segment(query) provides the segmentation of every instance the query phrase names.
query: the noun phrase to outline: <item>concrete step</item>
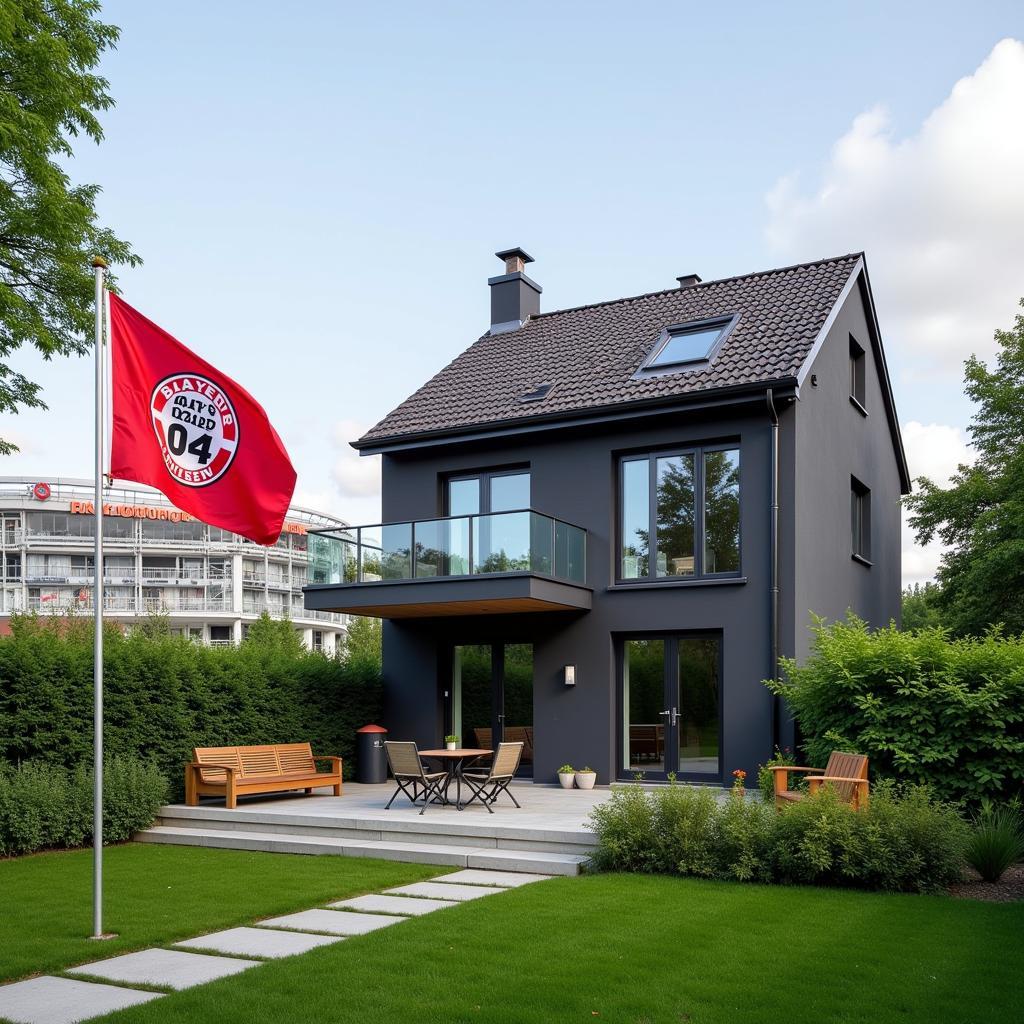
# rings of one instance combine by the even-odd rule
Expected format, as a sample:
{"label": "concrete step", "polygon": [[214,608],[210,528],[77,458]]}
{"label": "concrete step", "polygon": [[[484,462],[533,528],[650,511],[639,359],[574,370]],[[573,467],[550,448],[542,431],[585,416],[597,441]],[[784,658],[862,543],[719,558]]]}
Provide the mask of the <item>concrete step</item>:
{"label": "concrete step", "polygon": [[288,835],[281,832],[247,831],[241,829],[183,828],[159,825],[136,834],[135,839],[141,842],[187,845],[296,854],[349,856],[467,868],[486,868],[554,875],[577,875],[585,856],[576,854],[498,849],[436,842],[426,843],[387,841],[330,836]]}
{"label": "concrete step", "polygon": [[221,808],[190,808],[171,806],[160,809],[157,825],[168,828],[273,833],[290,836],[327,837],[340,840],[369,841],[424,845],[432,844],[469,846],[494,849],[589,855],[596,843],[596,836],[590,831],[520,826],[507,821],[495,822],[484,816],[453,821],[451,815],[425,816],[414,819],[375,817],[322,816],[243,809],[227,811]]}

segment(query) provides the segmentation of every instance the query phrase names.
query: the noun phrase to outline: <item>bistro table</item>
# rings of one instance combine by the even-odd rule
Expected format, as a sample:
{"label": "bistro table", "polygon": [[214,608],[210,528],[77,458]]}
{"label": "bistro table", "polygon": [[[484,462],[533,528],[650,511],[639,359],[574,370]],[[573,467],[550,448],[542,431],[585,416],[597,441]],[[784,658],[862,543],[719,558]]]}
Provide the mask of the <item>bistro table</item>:
{"label": "bistro table", "polygon": [[456,806],[458,810],[462,811],[461,796],[461,788],[464,767],[468,764],[480,757],[493,754],[494,750],[483,748],[457,748],[455,749],[435,749],[418,751],[421,757],[436,759],[442,761],[447,777],[445,781],[444,802],[449,803],[447,795],[450,785],[454,781],[456,785]]}

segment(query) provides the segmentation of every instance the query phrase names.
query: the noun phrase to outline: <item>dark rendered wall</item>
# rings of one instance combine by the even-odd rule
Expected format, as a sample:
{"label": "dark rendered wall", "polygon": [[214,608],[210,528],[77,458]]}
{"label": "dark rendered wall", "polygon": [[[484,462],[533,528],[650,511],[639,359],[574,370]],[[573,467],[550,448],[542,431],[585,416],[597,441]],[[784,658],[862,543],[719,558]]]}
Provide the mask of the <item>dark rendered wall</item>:
{"label": "dark rendered wall", "polygon": [[[882,390],[860,288],[855,288],[844,304],[812,366],[819,385],[812,388],[809,376],[802,388],[795,419],[794,513],[796,574],[792,610],[795,633],[793,652],[800,659],[806,655],[811,637],[807,627],[812,613],[834,620],[845,616],[848,607],[874,626],[885,626],[891,618],[899,622],[901,593],[901,506],[900,481],[890,430],[883,405]],[[871,567],[859,563],[851,557],[850,482],[851,474],[871,489]],[[851,333],[866,353],[866,417],[850,403],[849,339]]]}
{"label": "dark rendered wall", "polygon": [[[616,634],[698,630],[722,632],[721,707],[724,729],[721,763],[723,782],[736,767],[751,773],[771,751],[771,697],[761,683],[770,668],[769,605],[769,422],[763,397],[745,409],[716,417],[680,413],[612,428],[565,429],[513,443],[488,442],[486,448],[447,443],[442,447],[383,457],[383,516],[388,522],[440,515],[441,479],[446,474],[527,463],[531,469],[533,508],[588,528],[588,584],[594,590],[591,612],[386,622],[384,629],[384,674],[388,700],[386,723],[394,736],[433,745],[443,736],[448,652],[452,644],[476,642],[529,642],[534,644],[534,697],[535,779],[553,782],[558,765],[566,761],[594,766],[602,784],[615,777],[620,762],[617,706],[620,691],[614,655]],[[623,452],[738,440],[741,448],[741,569],[747,582],[707,585],[701,583],[613,587],[617,456]],[[568,689],[562,681],[564,664],[576,665],[577,685]]]}

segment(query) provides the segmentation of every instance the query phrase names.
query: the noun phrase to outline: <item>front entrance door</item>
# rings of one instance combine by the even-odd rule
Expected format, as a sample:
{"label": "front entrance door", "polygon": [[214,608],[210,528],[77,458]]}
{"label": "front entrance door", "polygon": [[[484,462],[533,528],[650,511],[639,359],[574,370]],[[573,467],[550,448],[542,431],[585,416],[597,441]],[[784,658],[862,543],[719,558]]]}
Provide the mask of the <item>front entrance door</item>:
{"label": "front entrance door", "polygon": [[519,774],[532,776],[533,756],[533,652],[531,644],[476,644],[455,646],[452,660],[452,681],[448,712],[449,732],[459,736],[461,746],[496,749],[497,743],[522,741],[524,745]]}
{"label": "front entrance door", "polygon": [[693,778],[720,779],[720,636],[711,634],[699,635],[671,635],[623,639],[621,651],[621,708],[622,728],[620,776],[664,778],[670,773]]}

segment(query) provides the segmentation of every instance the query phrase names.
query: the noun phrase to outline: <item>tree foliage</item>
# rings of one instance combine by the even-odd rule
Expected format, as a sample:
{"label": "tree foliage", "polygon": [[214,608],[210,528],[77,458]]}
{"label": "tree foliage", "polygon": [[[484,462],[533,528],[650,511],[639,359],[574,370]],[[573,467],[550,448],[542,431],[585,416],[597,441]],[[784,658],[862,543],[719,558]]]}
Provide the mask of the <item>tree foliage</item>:
{"label": "tree foliage", "polygon": [[973,464],[961,466],[946,489],[925,478],[917,479],[918,491],[906,500],[919,544],[926,544],[936,537],[949,547],[937,572],[942,588],[934,599],[946,622],[956,634],[982,634],[991,624],[1002,623],[1013,634],[1024,632],[1024,315],[1017,314],[1012,330],[995,332],[999,348],[994,369],[972,355],[965,365],[965,393],[977,406],[969,430],[976,458]]}
{"label": "tree foliage", "polygon": [[905,588],[902,593],[902,608],[901,615],[902,629],[910,631],[944,626],[944,616],[940,606],[941,598],[941,588],[933,582],[927,582],[923,584],[917,583]]}
{"label": "tree foliage", "polygon": [[[45,408],[40,386],[9,366],[6,358],[26,344],[34,347],[48,359],[55,355],[84,354],[91,346],[93,317],[93,278],[89,258],[99,254],[111,264],[134,265],[139,262],[129,245],[98,224],[95,206],[99,185],[74,185],[60,163],[73,155],[72,141],[83,135],[98,143],[104,137],[97,114],[112,106],[106,79],[94,73],[104,51],[116,45],[118,28],[98,21],[99,0],[18,0],[0,3],[0,413],[17,413],[20,407]],[[0,455],[18,449],[0,438]]]}

